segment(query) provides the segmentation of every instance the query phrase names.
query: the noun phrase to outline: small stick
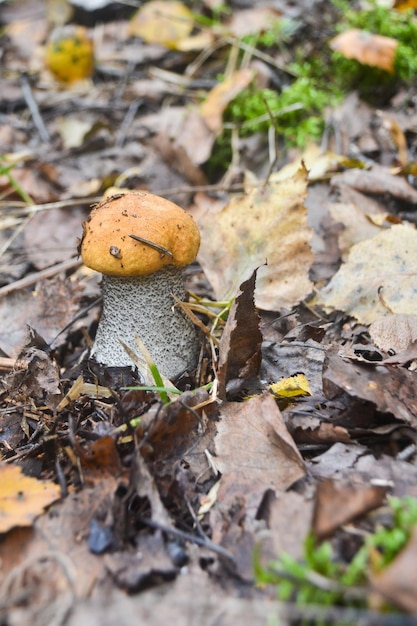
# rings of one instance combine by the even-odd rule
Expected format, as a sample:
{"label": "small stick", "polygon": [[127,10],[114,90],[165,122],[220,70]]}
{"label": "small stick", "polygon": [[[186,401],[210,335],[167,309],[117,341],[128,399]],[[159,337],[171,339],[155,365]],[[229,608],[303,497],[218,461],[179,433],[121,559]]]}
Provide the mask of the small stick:
{"label": "small stick", "polygon": [[77,258],[72,258],[65,261],[25,277],[0,288],[0,298],[13,292],[30,286],[43,279],[50,278],[59,273],[76,268],[82,265],[82,261]]}
{"label": "small stick", "polygon": [[45,126],[41,116],[39,110],[37,103],[33,96],[30,84],[26,76],[23,76],[21,80],[22,91],[23,95],[32,117],[34,123],[37,129],[39,134],[42,141],[46,143],[50,141],[50,136]]}
{"label": "small stick", "polygon": [[151,519],[142,518],[142,521],[145,525],[169,535],[172,535],[181,539],[198,545],[216,553],[221,556],[227,559],[230,563],[235,564],[236,560],[232,553],[221,546],[214,543],[209,539],[205,537],[196,536],[173,527],[163,525]]}
{"label": "small stick", "polygon": [[130,234],[129,233],[129,237],[146,245],[148,245],[153,248],[160,252],[164,255],[168,255],[171,258],[173,258],[173,254],[166,248],[161,245],[155,243],[151,241],[136,235]]}

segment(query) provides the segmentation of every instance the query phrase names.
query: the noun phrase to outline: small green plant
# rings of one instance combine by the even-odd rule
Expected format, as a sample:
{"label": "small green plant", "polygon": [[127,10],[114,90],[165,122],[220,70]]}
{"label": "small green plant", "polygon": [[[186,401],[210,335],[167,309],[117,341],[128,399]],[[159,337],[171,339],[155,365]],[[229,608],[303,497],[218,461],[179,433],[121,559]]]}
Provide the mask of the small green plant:
{"label": "small green plant", "polygon": [[276,584],[279,600],[294,599],[298,605],[317,604],[326,606],[333,605],[356,607],[365,607],[367,601],[366,588],[369,572],[379,571],[389,565],[406,545],[417,522],[417,500],[410,497],[399,498],[389,497],[388,502],[393,520],[388,527],[379,528],[366,538],[362,546],[349,563],[336,560],[330,541],[324,541],[318,546],[312,533],[308,535],[305,542],[303,560],[298,561],[286,553],[281,554],[278,559],[265,568],[260,564],[258,556],[255,554],[255,576],[258,584]]}
{"label": "small green plant", "polygon": [[401,12],[373,1],[369,2],[368,7],[359,11],[352,7],[352,3],[347,0],[332,0],[334,5],[338,7],[343,17],[336,27],[336,31],[341,32],[349,28],[356,28],[395,39],[398,41],[394,65],[394,75],[388,72],[375,67],[366,66],[352,59],[347,59],[337,52],[333,52],[331,56],[331,63],[334,69],[335,81],[346,90],[354,88],[358,88],[361,94],[365,97],[371,94],[377,86],[378,95],[385,92],[389,93],[398,85],[398,81],[410,82],[417,74],[417,23],[412,10]]}
{"label": "small green plant", "polygon": [[[410,83],[417,75],[417,21],[411,12],[400,12],[371,0],[363,10],[349,0],[332,0],[334,7],[324,21],[327,25],[322,36],[316,34],[316,42],[314,51],[297,41],[297,35],[300,25],[290,21],[275,22],[266,32],[241,38],[243,49],[247,54],[249,47],[267,52],[276,49],[286,50],[286,57],[292,55],[294,60],[288,63],[284,86],[279,89],[258,89],[254,84],[238,95],[229,105],[224,114],[225,128],[223,133],[217,140],[213,155],[213,162],[208,163],[208,171],[217,170],[229,162],[231,156],[230,141],[230,126],[237,127],[241,136],[257,132],[265,133],[272,124],[284,145],[303,147],[310,141],[318,141],[322,135],[325,125],[324,112],[326,107],[334,106],[350,91],[356,88],[362,96],[380,106],[392,95],[400,82]],[[396,39],[398,43],[393,74],[381,69],[364,65],[353,59],[349,59],[330,49],[329,42],[335,34],[349,28],[357,28]],[[338,11],[338,23],[333,22],[334,10]]]}
{"label": "small green plant", "polygon": [[[331,102],[331,96],[323,90],[311,79],[306,76],[301,76],[279,93],[270,89],[259,90],[253,87],[246,90],[237,96],[227,109],[225,120],[239,125],[243,135],[255,132],[265,131],[273,123],[278,133],[291,145],[305,146],[307,139],[318,140],[324,130],[323,108]],[[274,120],[270,119],[271,114]]]}
{"label": "small green plant", "polygon": [[32,199],[24,190],[12,174],[12,171],[16,164],[15,162],[9,163],[5,157],[0,156],[0,176],[5,176],[8,180],[10,185],[18,194],[22,199],[25,202],[29,205],[34,204]]}

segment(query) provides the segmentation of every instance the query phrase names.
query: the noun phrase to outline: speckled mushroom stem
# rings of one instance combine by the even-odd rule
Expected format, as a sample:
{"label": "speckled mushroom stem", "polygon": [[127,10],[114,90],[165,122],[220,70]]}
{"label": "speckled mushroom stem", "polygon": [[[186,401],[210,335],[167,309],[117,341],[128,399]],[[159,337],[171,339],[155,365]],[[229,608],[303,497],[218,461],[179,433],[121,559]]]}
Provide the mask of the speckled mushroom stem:
{"label": "speckled mushroom stem", "polygon": [[[102,276],[103,309],[91,355],[101,364],[112,366],[132,366],[132,362],[120,342],[119,338],[135,352],[140,353],[134,337],[139,337],[151,355],[161,373],[169,378],[175,378],[183,372],[194,368],[198,357],[198,338],[193,324],[179,307],[173,308],[174,304],[173,294],[181,300],[186,300],[181,267],[167,266],[153,274],[134,277]],[[155,381],[145,381],[150,384]]]}

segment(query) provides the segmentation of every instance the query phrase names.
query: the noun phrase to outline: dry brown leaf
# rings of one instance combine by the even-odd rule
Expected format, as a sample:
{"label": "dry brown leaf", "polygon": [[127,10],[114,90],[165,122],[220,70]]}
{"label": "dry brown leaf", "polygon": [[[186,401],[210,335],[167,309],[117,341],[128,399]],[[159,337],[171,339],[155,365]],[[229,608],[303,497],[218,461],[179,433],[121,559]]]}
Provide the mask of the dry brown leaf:
{"label": "dry brown leaf", "polygon": [[205,121],[207,125],[214,133],[219,134],[222,130],[223,124],[222,119],[223,113],[228,104],[245,88],[250,84],[254,76],[254,71],[250,69],[241,69],[234,72],[211,90],[202,104],[200,108],[200,115]]}
{"label": "dry brown leaf", "polygon": [[347,185],[367,195],[381,195],[385,194],[398,200],[413,204],[417,203],[417,190],[403,177],[392,174],[387,168],[380,166],[373,166],[372,170],[356,169],[350,169],[332,176],[332,186],[338,186]]}
{"label": "dry brown leaf", "polygon": [[[19,291],[8,294],[0,300],[0,314],[2,321],[0,329],[0,348],[11,357],[17,357],[27,342],[28,325],[34,328],[43,338],[48,343],[54,341],[54,347],[64,344],[67,340],[67,334],[62,330],[72,321],[79,311],[80,303],[83,293],[79,283],[73,282],[56,277],[56,278],[40,282],[35,293],[28,291]],[[86,323],[84,319],[71,326],[72,331]]]}
{"label": "dry brown leaf", "polygon": [[372,584],[374,589],[403,609],[417,615],[417,579],[415,575],[415,566],[417,555],[417,528],[415,528],[408,543],[389,566],[385,568],[379,573],[372,577]]}
{"label": "dry brown leaf", "polygon": [[316,494],[316,500],[313,521],[313,530],[316,537],[320,540],[330,535],[342,525],[351,521],[356,517],[364,514],[382,505],[388,487],[363,485],[359,484],[356,485],[344,484],[329,478],[318,483]]}
{"label": "dry brown leaf", "polygon": [[378,67],[389,72],[393,72],[394,62],[398,41],[392,38],[374,34],[360,29],[350,29],[340,34],[330,41],[330,47],[347,58],[355,59],[362,64]]}
{"label": "dry brown leaf", "polygon": [[[261,361],[261,352],[262,336],[259,325],[260,319],[254,305],[254,294],[256,275],[256,270],[250,278],[241,285],[239,292],[231,308],[226,325],[220,342],[218,372],[219,390],[219,398],[226,399],[227,391],[232,391],[228,385],[251,384],[251,379],[256,378],[258,374]],[[235,392],[242,391],[238,387]]]}
{"label": "dry brown leaf", "polygon": [[326,359],[323,370],[323,388],[325,395],[329,398],[333,398],[343,392],[354,398],[359,399],[370,406],[374,406],[379,413],[392,414],[395,418],[413,426],[417,426],[417,380],[415,374],[404,368],[398,368],[381,365],[345,360],[338,355],[333,354]]}
{"label": "dry brown leaf", "polygon": [[255,268],[267,263],[267,267],[261,267],[258,273],[256,292],[256,303],[259,308],[276,311],[284,307],[291,307],[307,296],[313,288],[308,275],[313,256],[310,248],[311,230],[307,224],[307,213],[303,202],[307,192],[307,169],[302,166],[295,175],[277,183],[271,183],[262,188],[253,188],[244,196],[233,199],[217,213],[208,211],[198,220],[202,233],[202,243],[199,255],[199,260],[218,298],[223,299],[232,297],[241,283],[249,277]]}
{"label": "dry brown leaf", "polygon": [[53,483],[46,481],[41,481],[23,474],[21,467],[4,464],[0,464],[0,533],[3,533],[15,527],[30,526],[35,518],[42,513],[44,509],[61,496],[61,491],[59,486]]}
{"label": "dry brown leaf", "polygon": [[247,489],[264,491],[270,488],[279,491],[286,490],[296,481],[303,477],[305,472],[303,461],[286,427],[277,404],[270,394],[254,397],[243,403],[226,403],[221,410],[221,419],[217,426],[218,433],[215,439],[216,456],[216,464],[223,475],[222,482],[228,474],[239,475],[240,482],[246,484],[246,489],[240,493],[245,494]]}
{"label": "dry brown leaf", "polygon": [[329,310],[338,309],[354,317],[362,323],[369,324],[389,311],[399,314],[417,314],[417,290],[410,289],[417,266],[417,230],[409,225],[395,225],[369,240],[357,244],[352,247],[348,260],[339,270],[327,285],[319,292],[317,303]]}

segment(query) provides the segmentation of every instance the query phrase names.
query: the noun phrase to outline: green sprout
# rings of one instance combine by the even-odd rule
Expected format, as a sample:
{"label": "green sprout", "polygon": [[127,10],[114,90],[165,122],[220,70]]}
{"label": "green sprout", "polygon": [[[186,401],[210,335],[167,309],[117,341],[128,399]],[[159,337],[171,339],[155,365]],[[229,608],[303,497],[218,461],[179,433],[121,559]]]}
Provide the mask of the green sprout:
{"label": "green sprout", "polygon": [[388,502],[392,518],[391,523],[388,527],[377,528],[374,533],[367,536],[363,544],[349,563],[336,560],[332,546],[328,540],[317,545],[314,535],[310,532],[305,540],[303,559],[299,561],[288,554],[282,553],[277,560],[265,567],[261,565],[258,552],[254,557],[255,577],[258,585],[272,584],[277,587],[278,598],[283,601],[292,599],[300,606],[311,604],[328,606],[332,605],[365,608],[367,604],[367,584],[370,572],[381,571],[390,564],[407,544],[417,522],[417,500],[407,496],[403,498],[389,497]]}
{"label": "green sprout", "polygon": [[33,200],[24,190],[21,186],[12,175],[12,171],[16,164],[17,163],[13,163],[9,164],[6,158],[4,156],[0,158],[0,176],[6,176],[11,186],[18,194],[26,204],[30,205],[34,204]]}

